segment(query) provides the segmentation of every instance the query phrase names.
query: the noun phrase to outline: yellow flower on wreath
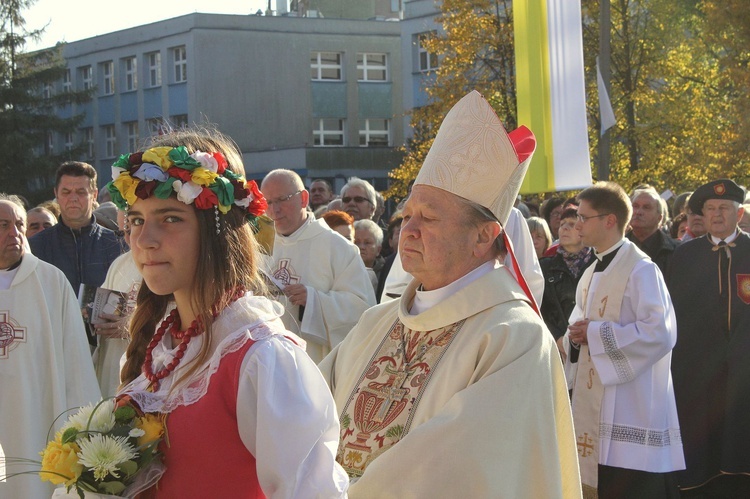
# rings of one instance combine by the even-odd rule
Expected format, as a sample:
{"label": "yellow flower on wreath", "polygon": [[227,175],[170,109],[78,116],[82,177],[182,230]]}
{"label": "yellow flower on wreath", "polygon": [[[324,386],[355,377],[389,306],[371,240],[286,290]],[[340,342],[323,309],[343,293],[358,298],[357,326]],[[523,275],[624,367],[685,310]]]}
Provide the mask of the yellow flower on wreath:
{"label": "yellow flower on wreath", "polygon": [[152,442],[161,438],[164,434],[165,429],[163,420],[160,415],[152,414],[146,414],[142,417],[136,418],[135,427],[144,431],[146,433],[138,438],[138,446],[142,447]]}
{"label": "yellow flower on wreath", "polygon": [[142,154],[142,162],[156,164],[166,171],[170,167],[174,165],[173,161],[168,157],[169,153],[174,148],[170,147],[155,147],[149,149]]}
{"label": "yellow flower on wreath", "polygon": [[79,446],[73,442],[63,444],[57,437],[55,440],[49,442],[45,450],[40,453],[42,457],[42,467],[39,473],[41,481],[49,481],[56,485],[62,484],[69,486],[74,484],[83,471],[83,467],[79,462],[77,454],[80,450]]}
{"label": "yellow flower on wreath", "polygon": [[219,175],[218,174],[207,169],[202,167],[193,169],[191,179],[195,184],[208,187],[210,185],[214,183],[216,179]]}
{"label": "yellow flower on wreath", "polygon": [[137,201],[137,197],[135,193],[137,186],[141,179],[131,177],[127,172],[122,172],[113,182],[114,186],[118,189],[122,196],[127,202],[131,206]]}

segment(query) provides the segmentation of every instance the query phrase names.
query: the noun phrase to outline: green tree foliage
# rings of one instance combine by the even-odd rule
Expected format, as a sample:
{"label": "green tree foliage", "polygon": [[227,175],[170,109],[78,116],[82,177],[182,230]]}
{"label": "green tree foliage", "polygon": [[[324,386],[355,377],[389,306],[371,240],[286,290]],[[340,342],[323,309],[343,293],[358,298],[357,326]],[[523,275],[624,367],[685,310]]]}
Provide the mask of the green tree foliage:
{"label": "green tree foliage", "polygon": [[0,184],[2,191],[24,195],[32,204],[50,198],[53,173],[62,161],[79,158],[83,150],[82,144],[67,151],[50,148],[50,139],[74,132],[83,116],[61,117],[55,112],[77,103],[82,103],[90,99],[90,92],[63,91],[61,83],[67,70],[61,55],[61,46],[46,50],[27,53],[23,51],[26,41],[40,36],[41,30],[27,30],[22,14],[36,0],[0,0],[0,148],[3,152],[3,158],[0,162]]}

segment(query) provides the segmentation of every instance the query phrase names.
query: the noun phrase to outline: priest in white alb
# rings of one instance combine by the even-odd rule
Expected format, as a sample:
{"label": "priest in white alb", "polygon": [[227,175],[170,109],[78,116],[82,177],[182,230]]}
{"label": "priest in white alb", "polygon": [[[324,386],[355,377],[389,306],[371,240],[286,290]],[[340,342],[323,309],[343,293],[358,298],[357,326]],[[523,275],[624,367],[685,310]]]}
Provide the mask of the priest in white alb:
{"label": "priest in white alb", "polygon": [[631,200],[619,185],[609,182],[600,182],[580,192],[576,227],[585,246],[594,248],[597,261],[582,274],[576,293],[576,304],[569,321],[569,329],[559,341],[565,349],[569,387],[573,390],[573,409],[584,496],[612,499],[680,497],[674,470],[684,469],[685,465],[671,375],[671,353],[677,337],[674,309],[661,272],[655,263],[624,236],[632,211]]}
{"label": "priest in white alb", "polygon": [[268,216],[273,220],[276,233],[268,273],[275,284],[284,293],[277,296],[286,309],[282,320],[288,329],[302,336],[307,342],[307,354],[318,363],[331,349],[341,341],[356,323],[364,311],[376,303],[373,287],[357,247],[327,226],[323,220],[319,220],[308,210],[309,194],[298,174],[290,170],[278,169],[268,173],[261,184],[261,189],[268,202]]}
{"label": "priest in white alb", "polygon": [[25,233],[26,214],[21,202],[14,196],[0,194],[0,381],[2,385],[0,401],[0,457],[3,452],[8,462],[0,461],[0,498],[49,498],[54,490],[51,482],[42,482],[37,474],[22,474],[3,480],[3,476],[26,471],[39,471],[40,467],[29,464],[20,466],[15,459],[39,460],[39,454],[69,416],[64,411],[100,400],[101,396],[95,375],[79,305],[72,288],[62,271],[25,251]]}
{"label": "priest in white alb", "polygon": [[353,498],[436,497],[581,497],[570,406],[561,362],[552,338],[538,314],[522,274],[517,281],[502,263],[505,251],[503,230],[536,145],[533,135],[524,126],[509,135],[482,95],[472,92],[460,100],[446,116],[404,207],[399,250],[404,269],[415,277],[399,299],[369,309],[348,336],[319,365],[333,393],[340,414],[341,436],[337,459],[351,476],[349,496]]}

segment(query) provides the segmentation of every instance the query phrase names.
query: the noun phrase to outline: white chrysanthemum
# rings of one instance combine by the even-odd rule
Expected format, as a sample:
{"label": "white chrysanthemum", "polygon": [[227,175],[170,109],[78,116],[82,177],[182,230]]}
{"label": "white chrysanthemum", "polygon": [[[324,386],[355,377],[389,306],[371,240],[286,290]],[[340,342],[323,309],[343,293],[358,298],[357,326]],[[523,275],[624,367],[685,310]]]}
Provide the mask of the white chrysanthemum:
{"label": "white chrysanthemum", "polygon": [[139,428],[134,428],[129,431],[128,436],[132,438],[137,438],[142,436],[145,435],[145,431]]}
{"label": "white chrysanthemum", "polygon": [[101,481],[111,474],[115,479],[119,477],[117,468],[121,463],[135,458],[137,454],[135,450],[127,441],[127,437],[114,437],[100,434],[96,434],[87,439],[82,439],[78,441],[81,450],[78,454],[80,464],[94,471],[94,476],[97,481]]}
{"label": "white chrysanthemum", "polygon": [[[103,402],[99,405],[91,404],[83,407],[66,422],[62,429],[63,432],[72,427],[79,431],[85,431],[88,425],[89,431],[98,432],[109,432],[113,427],[115,423],[115,417],[114,413],[115,407],[115,401],[111,399]],[[92,420],[89,426],[89,419]],[[92,418],[92,412],[94,413]]]}

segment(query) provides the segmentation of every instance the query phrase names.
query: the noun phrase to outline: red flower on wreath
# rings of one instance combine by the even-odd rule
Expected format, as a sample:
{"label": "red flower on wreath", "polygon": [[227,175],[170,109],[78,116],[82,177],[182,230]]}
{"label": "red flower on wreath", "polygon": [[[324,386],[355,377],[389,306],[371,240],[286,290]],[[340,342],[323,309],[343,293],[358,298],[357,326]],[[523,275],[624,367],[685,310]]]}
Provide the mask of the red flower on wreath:
{"label": "red flower on wreath", "polygon": [[211,189],[203,187],[199,195],[195,198],[195,204],[196,208],[205,210],[206,209],[210,209],[214,207],[219,205],[218,198],[214,192]]}
{"label": "red flower on wreath", "polygon": [[249,189],[252,194],[253,198],[248,208],[248,213],[249,213],[255,216],[259,216],[263,215],[266,211],[268,206],[265,198],[259,189],[256,182],[253,180],[247,182],[246,188]]}

